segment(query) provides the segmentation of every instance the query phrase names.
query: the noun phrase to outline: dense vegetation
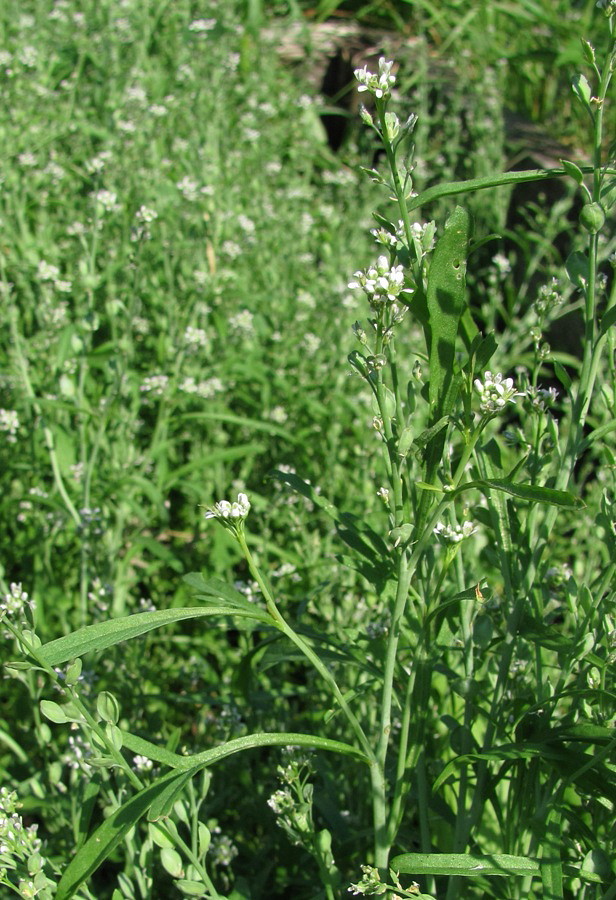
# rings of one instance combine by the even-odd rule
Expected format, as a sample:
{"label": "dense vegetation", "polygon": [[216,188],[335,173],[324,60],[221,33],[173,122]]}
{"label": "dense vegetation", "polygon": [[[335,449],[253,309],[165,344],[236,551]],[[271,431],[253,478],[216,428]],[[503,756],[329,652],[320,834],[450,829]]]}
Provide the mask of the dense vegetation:
{"label": "dense vegetation", "polygon": [[[190,896],[238,899],[343,897],[347,893],[443,898],[614,898],[616,583],[616,235],[614,231],[616,106],[610,81],[616,58],[614,3],[416,3],[218,4],[125,0],[7,0],[0,12],[0,295],[0,392],[2,684],[0,714],[0,882],[4,896],[128,900]],[[296,28],[310,66],[328,65],[311,47],[319,21],[367,28],[369,52],[353,51],[355,83],[324,99],[305,70],[279,58],[281,34]],[[330,147],[323,113],[346,122],[341,146]],[[400,52],[387,62],[387,40]]]}

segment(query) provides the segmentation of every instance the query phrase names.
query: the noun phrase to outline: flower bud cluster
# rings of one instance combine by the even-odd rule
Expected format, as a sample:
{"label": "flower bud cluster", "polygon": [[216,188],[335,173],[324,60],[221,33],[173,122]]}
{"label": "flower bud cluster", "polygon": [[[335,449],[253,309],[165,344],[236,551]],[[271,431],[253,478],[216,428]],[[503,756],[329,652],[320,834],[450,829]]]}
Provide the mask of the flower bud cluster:
{"label": "flower bud cluster", "polygon": [[0,883],[9,887],[24,899],[37,897],[41,900],[51,900],[55,884],[45,875],[44,868],[48,863],[41,853],[42,842],[37,836],[37,824],[25,828],[21,815],[16,811],[20,805],[15,792],[4,787],[0,788]]}
{"label": "flower bud cluster", "polygon": [[379,71],[377,75],[369,72],[366,66],[361,69],[356,69],[354,73],[355,77],[359,84],[358,89],[359,92],[368,91],[379,100],[390,97],[391,89],[396,81],[396,77],[390,73],[393,66],[393,61],[386,61],[384,57],[379,58]]}
{"label": "flower bud cluster", "polygon": [[557,279],[554,277],[550,283],[541,287],[538,292],[538,296],[533,305],[536,313],[542,320],[547,313],[562,303],[563,297],[557,288],[559,287]]}

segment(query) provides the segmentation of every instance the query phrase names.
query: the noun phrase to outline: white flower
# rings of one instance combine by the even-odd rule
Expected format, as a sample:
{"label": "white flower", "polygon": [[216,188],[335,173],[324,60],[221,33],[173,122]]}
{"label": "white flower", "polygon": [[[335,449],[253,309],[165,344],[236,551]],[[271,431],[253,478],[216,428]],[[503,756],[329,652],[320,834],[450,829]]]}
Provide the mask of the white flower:
{"label": "white flower", "polygon": [[138,772],[146,772],[152,770],[153,766],[153,762],[148,758],[142,755],[137,755],[133,757],[133,764],[135,768]]}
{"label": "white flower", "polygon": [[554,405],[558,397],[558,392],[556,388],[552,387],[547,389],[531,386],[526,389],[526,394],[532,406],[533,410],[541,412]]}
{"label": "white flower", "polygon": [[379,58],[379,71],[378,75],[370,73],[365,65],[362,69],[356,69],[354,73],[356,79],[359,83],[358,92],[368,91],[376,97],[380,99],[390,96],[391,87],[395,84],[396,80],[395,76],[390,73],[393,66],[393,61],[386,61],[384,57]]}
{"label": "white flower", "polygon": [[229,318],[228,322],[231,329],[235,332],[245,336],[250,336],[253,332],[253,323],[254,317],[253,313],[246,309],[244,309]]}
{"label": "white flower", "polygon": [[148,224],[158,218],[158,213],[154,210],[142,204],[137,211],[135,217],[139,222],[144,224]]}
{"label": "white flower", "polygon": [[349,282],[348,286],[351,290],[361,288],[367,296],[371,305],[376,308],[388,301],[395,301],[400,294],[413,294],[413,289],[404,287],[405,276],[402,265],[390,267],[388,260],[385,256],[380,256],[374,265],[363,271],[358,271],[353,274],[356,281]]}
{"label": "white flower", "polygon": [[7,432],[7,441],[10,443],[15,443],[17,432],[20,426],[19,418],[17,412],[14,410],[10,410],[0,409],[0,432]]}
{"label": "white flower", "polygon": [[176,183],[176,187],[180,190],[186,200],[193,202],[197,200],[198,198],[199,183],[194,179],[188,176],[186,176]]}
{"label": "white flower", "polygon": [[29,599],[27,592],[23,591],[21,583],[11,583],[9,589],[9,593],[5,594],[0,605],[0,620],[8,616],[14,619],[23,617],[24,610],[28,606],[32,611],[35,607],[35,602]]}
{"label": "white flower", "polygon": [[377,496],[381,498],[386,504],[389,500],[390,490],[384,487],[380,487],[377,491]]}
{"label": "white flower", "polygon": [[169,380],[169,376],[162,374],[146,377],[140,387],[140,392],[159,397],[163,395],[167,387]]}
{"label": "white flower", "polygon": [[477,529],[475,525],[470,521],[466,520],[460,525],[451,526],[438,522],[434,530],[434,534],[441,539],[442,542],[456,544],[476,533]]}
{"label": "white flower", "polygon": [[507,257],[502,254],[497,254],[493,257],[492,261],[496,268],[500,279],[503,280],[511,273],[511,264]]}
{"label": "white flower", "polygon": [[99,208],[103,212],[119,212],[120,206],[117,202],[117,195],[115,192],[104,189],[94,192],[91,196]]}
{"label": "white flower", "polygon": [[250,509],[251,505],[246,494],[242,492],[238,493],[237,501],[232,502],[225,500],[219,501],[211,508],[205,512],[205,518],[209,519],[214,518],[226,520],[230,519],[235,520],[242,520],[246,518]]}
{"label": "white flower", "polygon": [[208,341],[207,334],[204,329],[188,326],[185,330],[183,340],[187,347],[194,349],[203,348],[207,347]]}
{"label": "white flower", "polygon": [[188,27],[188,30],[194,33],[200,34],[211,30],[215,27],[217,20],[213,18],[202,18],[193,20]]}
{"label": "white flower", "polygon": [[489,371],[486,371],[483,384],[479,378],[475,379],[474,384],[480,396],[480,410],[485,415],[492,415],[501,411],[505,406],[509,402],[515,403],[515,397],[520,395],[516,390],[512,377],[504,379],[501,373],[494,375]]}
{"label": "white flower", "polygon": [[37,270],[37,277],[42,281],[54,281],[58,279],[60,272],[58,267],[41,260],[38,265]]}

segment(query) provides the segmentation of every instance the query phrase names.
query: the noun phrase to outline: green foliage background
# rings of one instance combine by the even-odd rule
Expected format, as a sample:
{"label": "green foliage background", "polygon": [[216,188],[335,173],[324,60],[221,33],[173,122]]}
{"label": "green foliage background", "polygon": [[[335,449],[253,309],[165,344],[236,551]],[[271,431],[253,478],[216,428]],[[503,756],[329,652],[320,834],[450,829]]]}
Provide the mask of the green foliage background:
{"label": "green foliage background", "polygon": [[[256,588],[229,534],[204,522],[202,508],[245,489],[253,505],[248,541],[293,615],[313,634],[331,632],[320,648],[331,666],[340,662],[334,639],[359,649],[369,667],[378,656],[386,604],[351,562],[340,533],[318,507],[323,497],[377,529],[381,459],[369,394],[347,364],[353,321],[366,315],[346,286],[352,273],[374,256],[371,211],[384,208],[383,196],[358,169],[375,151],[365,134],[353,131],[338,156],[329,149],[319,115],[323,102],[277,60],[277,47],[263,35],[269,19],[320,21],[332,15],[426,39],[422,69],[400,68],[401,103],[423,112],[417,131],[417,187],[497,171],[508,159],[503,123],[506,107],[549,129],[580,161],[585,153],[584,128],[569,98],[569,78],[584,63],[578,37],[606,43],[594,3],[497,3],[249,4],[98,0],[7,0],[0,12],[1,307],[0,408],[18,413],[17,432],[0,434],[0,570],[4,587],[19,581],[36,602],[36,631],[44,642],[85,624],[150,608],[171,608],[195,602],[181,576],[197,569],[235,582],[250,597]],[[299,664],[297,652],[251,630],[192,621],[126,644],[89,663],[83,696],[112,691],[131,730],[174,749],[195,753],[255,730],[321,731],[325,701],[319,682]],[[472,200],[479,238],[497,230],[508,243],[494,241],[471,261],[468,278],[473,308],[484,329],[505,332],[493,365],[503,373],[534,362],[532,303],[540,285],[561,274],[565,256],[579,247],[570,217],[572,193],[533,199],[512,218],[508,191]],[[33,673],[17,675],[0,689],[0,767],[3,783],[18,791],[27,820],[38,824],[47,856],[60,865],[72,851],[87,790],[66,730],[42,721],[37,703],[49,690]],[[215,773],[207,797],[207,823],[232,839],[239,853],[232,866],[214,862],[213,872],[230,897],[318,897],[318,885],[301,849],[290,845],[265,802],[276,786],[274,751],[264,749],[226,760],[224,774]],[[568,612],[576,580],[597,584],[613,562],[610,510],[599,498],[613,487],[613,451],[590,449],[579,465],[587,505],[604,518],[570,512],[557,540],[540,639],[553,632],[554,666],[573,632]],[[315,813],[336,835],[337,860],[347,879],[358,875],[357,839],[366,816],[365,787],[345,761],[323,755],[315,761]],[[570,784],[572,810],[584,794],[599,812],[573,814],[564,842],[596,845],[598,870],[605,866],[601,843],[613,845],[613,790],[606,784]],[[528,644],[511,674],[510,713],[512,729],[541,736],[543,711],[532,686],[533,649]],[[446,758],[466,743],[456,698],[448,693],[449,670],[443,665],[428,703],[452,702],[433,737]],[[121,872],[124,896],[131,897],[140,863],[130,852],[114,854],[93,880],[92,897],[109,898]],[[484,540],[472,554],[464,586],[483,585],[487,601],[499,596],[497,548]],[[563,729],[579,700],[589,721],[608,723],[613,696],[591,694],[580,644],[575,701],[564,708]],[[435,100],[428,73],[435,58],[452,64],[457,79]],[[553,326],[554,359],[575,374],[578,347]],[[420,362],[420,329],[410,324],[398,347],[398,357]],[[532,817],[536,800],[519,775],[507,801]],[[478,644],[487,650],[503,628],[502,618],[486,614],[478,625]],[[295,493],[270,476],[273,469],[297,474],[317,492]],[[592,427],[607,425],[614,400],[606,377],[606,404],[592,407]],[[158,862],[148,860],[158,873],[153,897],[170,897],[175,889]],[[563,285],[569,329],[580,306],[571,285]],[[448,207],[437,204],[421,213],[441,226]],[[352,691],[370,693],[372,678],[359,675]],[[401,850],[414,846],[414,821],[403,832]],[[474,896],[506,896],[493,881]],[[538,474],[545,463],[537,446],[528,465]],[[326,713],[330,736],[339,738],[336,714]],[[136,216],[143,205],[157,213],[149,224]],[[615,251],[616,237],[608,229],[603,255]],[[10,641],[0,651],[4,663],[16,657]],[[543,378],[560,385],[553,366],[545,366]],[[521,425],[514,413],[505,425],[513,432]],[[95,196],[109,190],[110,211]],[[498,256],[506,245],[510,267]]]}

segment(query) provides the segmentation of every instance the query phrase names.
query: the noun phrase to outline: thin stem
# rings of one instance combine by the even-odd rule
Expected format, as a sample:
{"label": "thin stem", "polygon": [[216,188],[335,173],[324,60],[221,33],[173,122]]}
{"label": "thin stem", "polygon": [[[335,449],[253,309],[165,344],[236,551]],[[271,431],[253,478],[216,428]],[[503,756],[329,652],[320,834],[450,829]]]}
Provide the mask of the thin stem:
{"label": "thin stem", "polygon": [[360,723],[348,705],[333,676],[316,652],[312,648],[288,623],[280,612],[270,590],[257,565],[247,545],[243,528],[239,527],[236,532],[236,537],[248,564],[250,572],[259,586],[265,600],[267,610],[271,616],[276,626],[293,642],[319,673],[329,686],[334,696],[355,734],[366,756],[374,763],[375,755]]}

